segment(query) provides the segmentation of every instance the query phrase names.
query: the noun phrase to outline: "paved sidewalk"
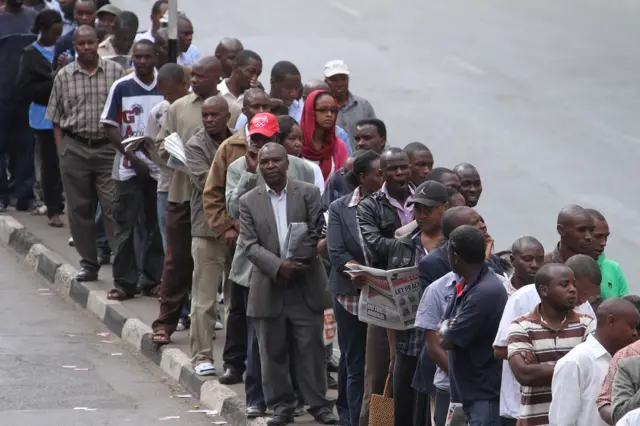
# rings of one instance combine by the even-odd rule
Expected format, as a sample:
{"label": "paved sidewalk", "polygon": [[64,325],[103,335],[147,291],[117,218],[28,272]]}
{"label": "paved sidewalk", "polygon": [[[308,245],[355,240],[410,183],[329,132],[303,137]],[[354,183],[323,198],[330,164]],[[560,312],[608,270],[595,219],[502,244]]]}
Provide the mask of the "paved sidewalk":
{"label": "paved sidewalk", "polygon": [[[150,324],[155,320],[159,311],[159,304],[156,298],[140,297],[122,302],[110,301],[106,298],[107,291],[112,289],[111,266],[101,267],[99,281],[90,283],[77,283],[74,278],[79,268],[79,257],[74,247],[67,245],[70,235],[66,216],[62,217],[65,228],[54,228],[47,226],[46,217],[11,211],[0,216],[0,238],[15,250],[26,256],[25,260],[64,294],[95,314],[114,332],[133,345],[184,386],[205,405],[219,411],[232,426],[257,425],[265,424],[265,419],[247,420],[244,414],[244,385],[222,386],[215,377],[205,381],[195,375],[189,361],[188,332],[177,332],[173,334],[171,344],[158,349],[151,342]],[[222,352],[225,339],[225,329],[216,331],[217,338],[214,344],[214,356],[217,369],[222,371]],[[316,425],[311,416],[307,415],[296,419],[299,424]],[[329,398],[337,398],[336,391],[330,391]]]}

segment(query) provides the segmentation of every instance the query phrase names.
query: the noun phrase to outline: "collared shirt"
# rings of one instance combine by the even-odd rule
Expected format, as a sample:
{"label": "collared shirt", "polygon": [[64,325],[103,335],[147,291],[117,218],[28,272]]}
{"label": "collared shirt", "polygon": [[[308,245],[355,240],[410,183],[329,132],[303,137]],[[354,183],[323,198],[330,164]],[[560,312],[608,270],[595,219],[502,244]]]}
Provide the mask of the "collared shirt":
{"label": "collared shirt", "polygon": [[195,45],[191,44],[186,52],[181,52],[178,58],[178,64],[180,65],[192,67],[200,58],[201,55],[199,49]]}
{"label": "collared shirt", "polygon": [[287,188],[285,187],[280,195],[279,195],[267,185],[266,186],[275,219],[280,246],[281,254],[282,256],[286,255],[283,251],[288,230],[287,213]]}
{"label": "collared shirt", "polygon": [[[348,295],[336,294],[336,300],[350,313],[358,317],[359,312],[358,307],[359,299],[359,295]],[[348,204],[347,205],[348,208],[356,208],[361,198],[360,189],[358,186],[354,191]]]}
{"label": "collared shirt", "polygon": [[595,401],[608,370],[612,356],[593,335],[589,335],[585,341],[574,348],[559,361],[554,368],[552,383],[552,400],[549,412],[549,423],[555,426],[607,426],[605,422],[601,420]]}
{"label": "collared shirt", "polygon": [[340,107],[336,124],[346,130],[350,138],[352,149],[355,149],[354,137],[355,135],[357,122],[363,119],[371,118],[375,118],[375,113],[370,103],[366,100],[349,92],[347,102],[344,106]]}
{"label": "collared shirt", "polygon": [[[540,303],[540,298],[534,284],[530,284],[522,287],[510,296],[504,309],[496,337],[493,344],[494,347],[508,347],[509,330],[513,321],[530,312]],[[503,361],[501,390],[500,397],[500,415],[506,417],[518,419],[520,411],[520,385],[513,374],[508,361]],[[595,314],[589,302],[586,302],[576,308],[577,312],[595,318]]]}
{"label": "collared shirt", "polygon": [[244,98],[244,93],[243,93],[238,97],[235,96],[229,89],[227,83],[227,79],[223,79],[218,85],[217,87],[221,95],[233,101],[241,104]]}
{"label": "collared shirt", "polygon": [[105,134],[100,121],[100,117],[107,99],[110,88],[114,82],[123,77],[125,73],[122,67],[116,63],[99,58],[97,67],[91,74],[81,68],[76,60],[61,69],[55,78],[47,111],[46,118],[58,125],[64,130],[88,138],[103,138]]}
{"label": "collared shirt", "polygon": [[[416,317],[415,327],[428,331],[438,331],[443,316],[449,304],[455,295],[455,283],[460,279],[453,271],[452,271],[430,284],[421,298]],[[448,392],[450,388],[449,375],[437,366],[433,382],[434,386],[439,389]]]}
{"label": "collared shirt", "polygon": [[[595,319],[570,309],[566,319],[558,330],[551,328],[540,315],[540,304],[533,311],[516,319],[509,328],[508,353],[509,358],[517,354],[526,352],[535,355],[539,363],[552,365],[585,340],[590,333],[595,329]],[[545,425],[549,423],[549,410],[552,399],[552,393],[551,386],[527,386],[521,385],[521,393],[520,414],[518,424],[522,426]]]}
{"label": "collared shirt", "polygon": [[402,225],[406,225],[414,219],[413,209],[413,205],[407,205],[413,201],[414,189],[409,186],[410,194],[402,205],[395,199],[390,196],[388,192],[386,183],[385,182],[380,190],[381,194],[384,194],[391,204],[396,210]]}
{"label": "collared shirt", "polygon": [[621,297],[629,293],[626,278],[619,264],[612,260],[607,258],[604,252],[597,258],[597,263],[600,269],[602,275],[601,288],[601,295],[603,301],[609,298],[617,297]]}
{"label": "collared shirt", "polygon": [[596,404],[599,409],[612,403],[613,380],[618,369],[618,365],[621,360],[624,359],[636,356],[640,356],[640,341],[637,341],[616,352],[611,361],[608,371],[596,400]]}

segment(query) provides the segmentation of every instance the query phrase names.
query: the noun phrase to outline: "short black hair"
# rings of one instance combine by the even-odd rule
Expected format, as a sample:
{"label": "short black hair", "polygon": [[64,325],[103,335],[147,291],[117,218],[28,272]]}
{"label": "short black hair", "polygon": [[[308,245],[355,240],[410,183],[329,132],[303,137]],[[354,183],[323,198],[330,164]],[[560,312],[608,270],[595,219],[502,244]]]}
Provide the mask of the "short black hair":
{"label": "short black hair", "polygon": [[356,127],[364,126],[369,125],[375,126],[380,137],[387,138],[387,131],[385,123],[381,120],[377,118],[369,118],[360,120],[356,123]]}
{"label": "short black hair", "polygon": [[111,4],[110,0],[92,0],[98,9],[99,9],[106,5]]}
{"label": "short black hair", "polygon": [[144,45],[149,46],[152,48],[154,48],[154,42],[148,39],[141,39],[135,42],[134,43],[132,48],[136,46],[137,45]]}
{"label": "short black hair", "polygon": [[251,50],[241,50],[236,56],[234,60],[233,65],[238,66],[246,65],[251,59],[262,62],[261,57],[255,52]]}
{"label": "short black hair", "polygon": [[511,249],[512,253],[520,252],[524,246],[529,245],[536,245],[543,248],[542,244],[539,240],[532,236],[523,236],[516,239],[512,244]]}
{"label": "short black hair", "polygon": [[122,11],[116,16],[115,25],[116,27],[121,28],[125,27],[130,28],[135,28],[137,32],[137,30],[139,25],[139,21],[137,15],[130,11]]}
{"label": "short black hair", "polygon": [[299,124],[292,116],[286,115],[278,115],[277,119],[279,127],[280,138],[283,140],[290,134],[294,126]]}
{"label": "short black hair", "polygon": [[273,67],[271,71],[271,79],[278,82],[282,81],[288,75],[301,75],[296,65],[291,62],[287,61],[278,61]]}
{"label": "short black hair", "polygon": [[360,185],[359,178],[360,174],[367,173],[371,170],[371,164],[376,160],[380,158],[380,155],[374,151],[370,150],[360,150],[358,155],[354,158],[352,170],[344,175],[345,179],[350,185],[352,187],[356,187]]}
{"label": "short black hair", "polygon": [[43,9],[37,14],[33,24],[32,31],[33,33],[38,34],[42,31],[49,30],[54,24],[58,23],[62,23],[62,17],[58,11],[53,9]]}
{"label": "short black hair", "polygon": [[469,264],[480,264],[484,262],[485,258],[485,238],[481,231],[470,225],[462,225],[451,232],[449,239],[449,244],[451,251],[457,253],[463,261]]}
{"label": "short black hair", "polygon": [[167,4],[168,4],[168,0],[156,0],[152,6],[151,12],[153,15],[157,15],[161,10],[161,6]]}
{"label": "short black hair", "polygon": [[167,63],[158,70],[157,81],[164,81],[185,82],[185,72],[183,67],[175,63]]}
{"label": "short black hair", "polygon": [[456,207],[453,207],[445,211],[442,217],[441,222],[441,226],[444,239],[449,239],[451,234],[456,228],[460,226],[460,217],[462,214],[469,213],[470,208],[466,206],[460,206]]}
{"label": "short black hair", "polygon": [[415,154],[415,153],[425,151],[430,151],[430,150],[427,146],[420,142],[411,142],[405,146],[404,150],[411,159]]}
{"label": "short black hair", "polygon": [[607,222],[606,221],[606,219],[602,213],[595,209],[591,208],[587,208],[585,209],[589,214],[589,215],[598,220]]}
{"label": "short black hair", "polygon": [[387,157],[397,154],[401,153],[405,154],[405,153],[402,149],[395,147],[389,147],[391,148],[387,148],[381,153],[380,157],[381,163],[381,168],[383,169],[386,167]]}
{"label": "short black hair", "polygon": [[596,260],[595,260],[589,256],[582,254],[576,254],[565,261],[565,265],[571,268],[576,279],[586,278],[590,280],[592,283],[600,285],[602,278],[602,274]]}
{"label": "short black hair", "polygon": [[442,179],[444,175],[449,174],[455,174],[452,170],[444,167],[437,167],[433,169],[426,175],[425,180],[428,181],[432,180],[435,181],[442,183]]}
{"label": "short black hair", "polygon": [[630,302],[635,306],[638,311],[640,311],[640,296],[635,295],[631,294],[627,294],[623,296],[622,297],[622,298]]}

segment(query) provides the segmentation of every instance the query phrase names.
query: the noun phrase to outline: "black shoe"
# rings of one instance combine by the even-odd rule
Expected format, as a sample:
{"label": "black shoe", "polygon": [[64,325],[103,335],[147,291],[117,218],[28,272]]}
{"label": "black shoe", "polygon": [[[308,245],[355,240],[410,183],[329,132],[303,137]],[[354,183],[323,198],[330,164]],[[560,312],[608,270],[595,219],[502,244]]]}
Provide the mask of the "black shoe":
{"label": "black shoe", "polygon": [[332,356],[330,360],[328,361],[327,366],[327,371],[330,372],[337,373],[339,369],[339,363],[335,360],[336,359]]}
{"label": "black shoe", "polygon": [[300,417],[305,415],[304,406],[302,405],[298,405],[295,409],[293,413],[293,417]]}
{"label": "black shoe", "polygon": [[260,417],[264,417],[266,414],[266,410],[264,407],[256,406],[250,406],[246,408],[246,414],[248,419],[251,419]]}
{"label": "black shoe", "polygon": [[269,426],[284,426],[290,423],[294,423],[294,418],[291,416],[277,415],[275,415],[267,419],[266,424]]}
{"label": "black shoe", "polygon": [[335,424],[338,420],[334,415],[329,409],[324,409],[312,417],[318,422],[318,423],[327,425],[328,424]]}
{"label": "black shoe", "polygon": [[98,273],[97,271],[93,271],[86,268],[81,268],[80,272],[76,275],[76,281],[80,282],[84,282],[97,281],[98,279]]}
{"label": "black shoe", "polygon": [[219,380],[220,384],[231,385],[243,382],[242,381],[242,376],[237,374],[233,369],[227,368],[222,376],[220,376]]}
{"label": "black shoe", "polygon": [[327,387],[334,390],[338,389],[338,382],[329,374],[327,374]]}

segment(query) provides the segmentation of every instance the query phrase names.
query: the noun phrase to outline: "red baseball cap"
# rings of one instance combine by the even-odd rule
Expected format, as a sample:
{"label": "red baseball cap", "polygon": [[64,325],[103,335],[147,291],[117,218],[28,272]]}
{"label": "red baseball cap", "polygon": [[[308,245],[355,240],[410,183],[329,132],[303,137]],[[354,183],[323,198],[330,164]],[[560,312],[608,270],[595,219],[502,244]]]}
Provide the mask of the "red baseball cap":
{"label": "red baseball cap", "polygon": [[263,135],[267,137],[271,137],[280,131],[279,124],[274,114],[268,113],[257,113],[251,120],[249,124],[249,129],[248,136],[253,136],[251,135],[258,134]]}

